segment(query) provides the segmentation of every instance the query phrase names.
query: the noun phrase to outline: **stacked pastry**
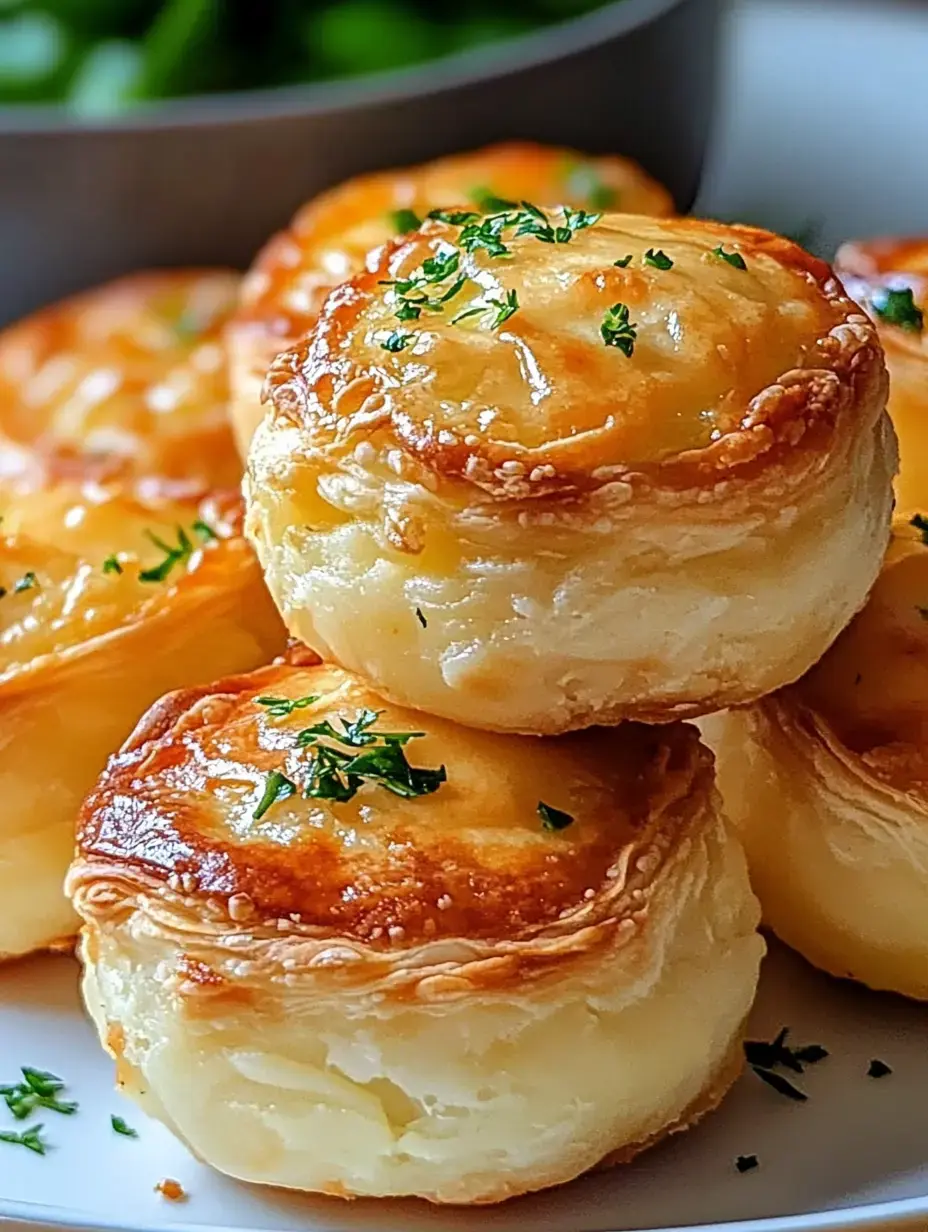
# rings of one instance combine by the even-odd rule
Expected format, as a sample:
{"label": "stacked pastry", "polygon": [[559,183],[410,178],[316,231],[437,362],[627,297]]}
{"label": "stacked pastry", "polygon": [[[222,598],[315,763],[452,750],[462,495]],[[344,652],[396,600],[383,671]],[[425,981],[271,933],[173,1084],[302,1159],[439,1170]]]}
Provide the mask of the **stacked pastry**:
{"label": "stacked pastry", "polygon": [[746,709],[713,719],[706,730],[718,750],[726,802],[745,841],[755,885],[769,926],[816,965],[833,974],[855,978],[875,988],[928,1000],[928,516],[928,475],[924,451],[924,424],[928,409],[928,239],[847,244],[838,253],[838,267],[851,293],[867,308],[879,328],[892,378],[891,410],[900,437],[899,509],[884,566],[867,605],[827,654],[803,679]]}
{"label": "stacked pastry", "polygon": [[0,839],[0,957],[71,942],[79,924],[61,889],[73,851],[75,818],[83,798],[144,709],[168,690],[207,682],[217,675],[258,666],[283,647],[286,637],[241,530],[241,500],[234,486],[238,469],[228,424],[220,331],[234,301],[237,278],[221,270],[133,276],[39,313],[0,335],[0,768],[4,805]]}
{"label": "stacked pastry", "polygon": [[[711,755],[684,719],[758,702],[815,665],[865,601],[886,547],[896,455],[877,331],[822,262],[767,232],[667,217],[667,195],[624,162],[509,146],[343,187],[310,206],[259,258],[228,331],[234,423],[247,452],[246,527],[295,648],[268,667],[171,692],[145,714],[85,800],[68,888],[84,926],[85,997],[125,1087],[213,1165],[239,1178],[346,1196],[417,1194],[441,1202],[488,1202],[560,1182],[633,1153],[714,1107],[735,1078],[763,947],[741,847],[721,815]],[[256,385],[269,363],[261,425]]]}

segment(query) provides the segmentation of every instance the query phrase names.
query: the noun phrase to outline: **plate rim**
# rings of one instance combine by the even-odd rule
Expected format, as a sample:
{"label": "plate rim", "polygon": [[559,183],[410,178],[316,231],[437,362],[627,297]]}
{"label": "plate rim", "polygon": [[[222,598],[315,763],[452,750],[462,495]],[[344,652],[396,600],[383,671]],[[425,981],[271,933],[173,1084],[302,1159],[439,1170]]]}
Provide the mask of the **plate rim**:
{"label": "plate rim", "polygon": [[[755,1219],[634,1229],[625,1232],[859,1232],[866,1229],[882,1229],[886,1232],[901,1232],[903,1226],[928,1214],[928,1194],[915,1197],[796,1215],[767,1217]],[[18,1223],[37,1227],[88,1230],[95,1232],[259,1232],[255,1229],[221,1223],[202,1223],[185,1221],[128,1223],[113,1219],[89,1219],[65,1207],[0,1199],[0,1223]],[[378,1232],[404,1232],[403,1227],[390,1222],[381,1226]],[[280,1229],[264,1229],[264,1232],[284,1232]]]}

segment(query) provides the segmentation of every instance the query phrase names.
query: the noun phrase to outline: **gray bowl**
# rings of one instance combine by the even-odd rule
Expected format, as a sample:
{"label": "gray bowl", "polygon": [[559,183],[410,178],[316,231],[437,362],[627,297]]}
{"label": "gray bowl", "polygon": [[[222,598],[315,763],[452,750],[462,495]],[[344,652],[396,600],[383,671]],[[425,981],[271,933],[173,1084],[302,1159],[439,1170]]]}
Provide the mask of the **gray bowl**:
{"label": "gray bowl", "polygon": [[669,187],[682,209],[692,204],[701,172],[713,102],[720,0],[622,0],[580,18],[484,50],[467,52],[411,70],[305,87],[178,100],[134,111],[123,120],[91,123],[69,119],[59,107],[0,109],[0,324],[72,291],[136,268],[177,264],[246,265],[260,244],[310,195],[357,172],[416,161],[502,139],[524,138],[634,156]]}

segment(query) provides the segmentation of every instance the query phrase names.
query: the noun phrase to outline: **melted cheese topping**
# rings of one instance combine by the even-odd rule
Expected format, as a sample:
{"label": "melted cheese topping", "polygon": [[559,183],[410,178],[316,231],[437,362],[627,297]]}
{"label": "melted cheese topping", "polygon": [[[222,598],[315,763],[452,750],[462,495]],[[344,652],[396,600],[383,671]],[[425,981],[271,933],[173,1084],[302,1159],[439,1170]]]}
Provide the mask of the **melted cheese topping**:
{"label": "melted cheese topping", "polygon": [[885,564],[867,605],[819,663],[793,689],[804,704],[819,714],[846,747],[865,758],[873,772],[891,777],[897,786],[928,785],[928,549],[920,532],[902,518],[896,526]]}
{"label": "melted cheese topping", "polygon": [[667,215],[674,211],[670,194],[633,163],[617,157],[586,157],[569,150],[517,142],[442,159],[421,166],[360,177],[318,197],[296,216],[290,231],[273,239],[244,283],[240,320],[267,319],[281,335],[295,338],[309,328],[328,289],[363,269],[367,252],[395,237],[403,224],[396,211],[408,211],[422,219],[433,209],[463,203],[485,203],[492,198],[558,203],[594,210],[606,208],[644,214]]}
{"label": "melted cheese topping", "polygon": [[[384,703],[357,679],[331,666],[274,667],[156,711],[87,801],[81,839],[84,855],[131,862],[159,876],[189,875],[199,894],[244,894],[255,910],[375,941],[450,936],[505,936],[556,921],[561,914],[601,895],[628,850],[649,851],[649,875],[666,857],[678,824],[703,813],[711,781],[711,765],[694,729],[679,725],[653,729],[634,724],[546,741],[486,734]],[[371,732],[423,733],[404,746],[413,768],[445,768],[447,777],[434,793],[403,799],[375,780],[364,781],[352,799],[338,802],[295,794],[257,812],[272,772],[284,773],[295,785],[307,784],[312,753],[298,733],[327,720],[339,731],[367,708],[380,712]],[[310,698],[289,716],[275,717],[256,697]],[[537,809],[540,801],[569,814],[573,822],[557,832],[546,829]]]}
{"label": "melted cheese topping", "polygon": [[[0,501],[1,516],[0,561],[0,680],[40,657],[65,651],[139,619],[146,611],[169,602],[178,585],[201,568],[203,562],[233,531],[234,508],[151,487],[134,492],[120,487],[64,482],[24,493],[6,493]],[[169,548],[179,549],[182,531],[192,546],[160,581],[144,581],[139,574],[164,562],[168,553],[152,541],[155,535]]]}
{"label": "melted cheese topping", "polygon": [[[742,425],[751,398],[804,361],[821,336],[841,318],[817,282],[825,268],[788,243],[762,233],[697,222],[611,216],[575,234],[569,243],[548,243],[507,232],[505,257],[461,251],[459,227],[436,222],[384,255],[376,269],[330,297],[301,370],[309,396],[307,406],[320,443],[342,433],[346,415],[376,413],[378,397],[405,444],[455,470],[455,452],[514,447],[536,466],[559,459],[580,470],[611,463],[644,464],[708,446]],[[424,292],[437,301],[464,274],[465,285],[437,309],[408,322],[396,318],[403,300],[394,283],[420,274],[425,260],[448,257],[459,251],[459,270]],[[615,305],[624,305],[634,333],[631,356],[604,340],[602,329]],[[743,254],[747,269],[736,268],[713,251],[723,243]],[[648,249],[661,250],[674,264],[663,270],[644,260]],[[519,307],[496,327],[497,307],[508,300]],[[385,349],[396,332],[407,338],[401,350]],[[484,311],[455,322],[456,315],[483,306]]]}
{"label": "melted cheese topping", "polygon": [[239,278],[226,271],[178,271],[130,276],[37,313],[0,334],[0,435],[16,445],[99,460],[104,467],[123,462],[132,472],[158,474],[173,478],[194,478],[220,486],[237,483],[240,471],[226,419],[227,386],[220,330],[234,302]]}

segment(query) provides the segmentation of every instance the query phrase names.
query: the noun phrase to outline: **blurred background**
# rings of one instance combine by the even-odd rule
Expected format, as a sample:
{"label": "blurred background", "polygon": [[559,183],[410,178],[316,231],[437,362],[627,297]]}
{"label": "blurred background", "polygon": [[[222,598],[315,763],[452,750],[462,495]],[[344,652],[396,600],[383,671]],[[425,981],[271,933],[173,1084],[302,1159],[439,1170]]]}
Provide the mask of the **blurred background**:
{"label": "blurred background", "polygon": [[670,187],[680,208],[783,229],[826,255],[848,235],[928,230],[928,5],[917,0],[612,0],[316,0],[0,0],[0,320],[6,320],[56,296],[139,266],[178,263],[247,263],[258,245],[309,195],[349,175],[508,138],[529,138],[635,157]]}

